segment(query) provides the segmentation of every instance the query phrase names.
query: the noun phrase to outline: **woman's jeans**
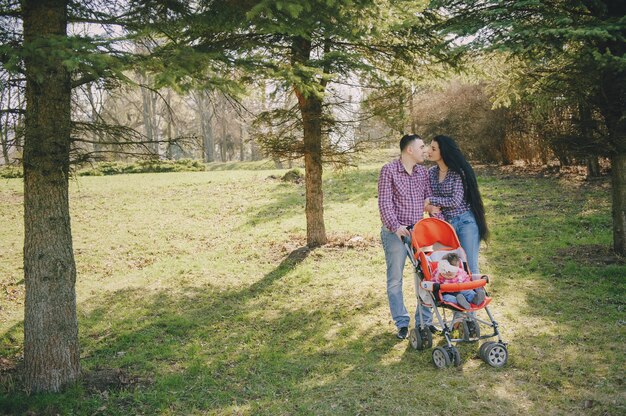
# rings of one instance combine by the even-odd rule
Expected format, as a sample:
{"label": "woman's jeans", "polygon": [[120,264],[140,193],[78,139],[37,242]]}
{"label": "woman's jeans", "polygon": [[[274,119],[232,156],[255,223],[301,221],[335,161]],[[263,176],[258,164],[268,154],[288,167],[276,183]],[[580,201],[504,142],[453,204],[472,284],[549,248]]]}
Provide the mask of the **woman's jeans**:
{"label": "woman's jeans", "polygon": [[[469,210],[453,218],[448,221],[453,227],[467,256],[468,266],[473,276],[479,274],[479,268],[478,259],[480,244],[480,238],[478,226],[471,210]],[[463,314],[456,310],[453,315],[453,320],[456,321],[463,319]],[[472,312],[473,316],[476,313]]]}
{"label": "woman's jeans", "polygon": [[[383,226],[381,230],[381,238],[385,255],[387,270],[387,293],[391,314],[397,328],[409,327],[410,317],[404,304],[402,287],[403,285],[403,274],[407,256],[407,251],[402,240],[394,233]],[[424,324],[429,325],[432,323],[432,309],[422,305],[421,309],[424,320]],[[420,323],[418,310],[416,310],[415,318],[416,326]],[[410,244],[410,236],[406,241]]]}
{"label": "woman's jeans", "polygon": [[454,228],[459,238],[461,244],[467,256],[468,267],[473,275],[479,274],[479,268],[478,259],[480,244],[480,238],[478,226],[471,210],[469,210],[453,218],[448,221]]}

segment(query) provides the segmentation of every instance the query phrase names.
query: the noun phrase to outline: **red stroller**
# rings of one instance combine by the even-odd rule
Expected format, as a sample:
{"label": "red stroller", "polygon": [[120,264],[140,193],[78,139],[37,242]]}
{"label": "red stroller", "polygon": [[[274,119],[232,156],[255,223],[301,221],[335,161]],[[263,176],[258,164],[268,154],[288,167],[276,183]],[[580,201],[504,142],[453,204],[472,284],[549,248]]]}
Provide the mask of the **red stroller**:
{"label": "red stroller", "polygon": [[[446,293],[456,292],[484,287],[488,282],[488,276],[472,276],[467,264],[467,258],[454,229],[449,223],[435,218],[427,218],[418,222],[412,227],[411,246],[405,241],[405,245],[414,267],[415,284],[421,325],[410,331],[409,338],[411,345],[418,350],[432,348],[432,334],[422,315],[421,305],[432,307],[448,345],[434,348],[432,355],[435,366],[441,368],[460,365],[461,359],[459,351],[452,343],[469,342],[477,342],[483,339],[497,337],[498,342],[490,341],[481,344],[479,355],[486,363],[494,367],[502,367],[506,364],[508,357],[507,344],[501,339],[497,324],[487,306],[492,301],[487,292],[483,302],[478,305],[470,304],[470,309],[464,309],[461,305],[444,301],[443,296]],[[462,261],[462,266],[472,278],[470,282],[460,283],[448,283],[440,284],[431,280],[440,260],[448,253],[456,253]],[[460,317],[451,322],[445,320],[445,308],[460,313]],[[452,338],[452,324],[458,324],[463,338]],[[483,310],[487,313],[489,321],[478,319],[474,311]],[[489,334],[481,336],[480,323],[491,329]],[[444,311],[444,318],[439,311],[440,306]]]}

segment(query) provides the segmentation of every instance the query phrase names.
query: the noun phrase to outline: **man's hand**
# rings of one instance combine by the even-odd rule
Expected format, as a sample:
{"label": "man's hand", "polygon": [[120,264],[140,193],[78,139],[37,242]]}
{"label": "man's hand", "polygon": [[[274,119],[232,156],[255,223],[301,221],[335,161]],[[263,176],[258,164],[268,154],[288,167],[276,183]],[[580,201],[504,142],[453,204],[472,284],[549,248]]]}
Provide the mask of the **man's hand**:
{"label": "man's hand", "polygon": [[410,237],[410,233],[406,227],[404,226],[400,226],[395,232],[395,233],[401,241],[402,239],[402,237]]}
{"label": "man's hand", "polygon": [[438,214],[441,212],[441,208],[430,204],[426,204],[428,205],[425,205],[425,211],[432,215],[437,214]]}

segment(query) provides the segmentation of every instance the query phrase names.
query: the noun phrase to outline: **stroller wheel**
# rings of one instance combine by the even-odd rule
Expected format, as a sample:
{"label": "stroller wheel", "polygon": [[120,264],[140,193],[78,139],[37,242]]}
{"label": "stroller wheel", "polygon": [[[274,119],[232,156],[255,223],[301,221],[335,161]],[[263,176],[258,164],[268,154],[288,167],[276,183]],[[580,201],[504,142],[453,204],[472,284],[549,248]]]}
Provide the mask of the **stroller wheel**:
{"label": "stroller wheel", "polygon": [[440,369],[450,366],[451,362],[450,357],[447,351],[442,347],[436,347],[433,351],[432,355],[433,361],[436,367]]}
{"label": "stroller wheel", "polygon": [[447,351],[449,355],[451,363],[456,367],[460,366],[461,362],[461,358],[459,350],[455,347],[453,346],[451,347],[444,347]]}
{"label": "stroller wheel", "polygon": [[488,347],[493,344],[495,344],[495,342],[491,341],[489,341],[482,344],[479,349],[479,357],[486,362],[487,360],[485,357],[484,353],[487,347]]}
{"label": "stroller wheel", "polygon": [[423,348],[426,349],[432,348],[432,334],[429,328],[427,327],[422,330],[420,330],[421,333],[424,346]]}
{"label": "stroller wheel", "polygon": [[508,357],[508,352],[505,344],[492,342],[484,350],[483,354],[483,358],[487,363],[493,367],[497,368],[501,368],[506,364]]}
{"label": "stroller wheel", "polygon": [[421,350],[424,348],[419,329],[413,328],[412,328],[409,333],[409,341],[412,347],[417,350]]}
{"label": "stroller wheel", "polygon": [[411,346],[417,350],[422,350],[427,349],[432,347],[432,335],[427,327],[422,329],[418,327],[416,328],[412,328],[409,333],[409,339]]}
{"label": "stroller wheel", "polygon": [[468,342],[472,338],[480,338],[480,330],[479,326],[477,322],[473,320],[464,320],[462,323],[463,339]]}

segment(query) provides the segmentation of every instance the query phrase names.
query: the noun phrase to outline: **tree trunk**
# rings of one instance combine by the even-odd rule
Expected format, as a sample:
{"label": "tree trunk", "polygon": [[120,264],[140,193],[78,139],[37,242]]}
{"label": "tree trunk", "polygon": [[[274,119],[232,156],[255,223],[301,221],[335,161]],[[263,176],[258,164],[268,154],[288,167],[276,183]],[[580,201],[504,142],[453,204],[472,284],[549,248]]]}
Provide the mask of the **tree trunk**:
{"label": "tree trunk", "polygon": [[612,193],[612,211],[613,225],[614,251],[622,256],[626,256],[626,176],[626,153],[620,153],[611,157]]}
{"label": "tree trunk", "polygon": [[[9,120],[10,116],[8,112],[4,116],[4,122],[0,121],[0,141],[2,144],[2,151],[4,162],[7,166],[10,162],[9,155],[9,147],[10,149],[8,130],[9,132]],[[9,109],[11,108],[11,87],[8,82],[4,87],[6,90],[6,108]],[[1,102],[5,102],[4,97],[4,90],[2,93],[2,98]]]}
{"label": "tree trunk", "polygon": [[242,118],[240,126],[240,153],[239,158],[241,162],[245,161],[245,145],[244,132],[244,128],[243,124],[244,120]]}
{"label": "tree trunk", "polygon": [[[322,127],[321,123],[322,111],[322,100],[312,93],[306,94],[295,86],[295,91],[303,122],[304,144],[305,176],[306,199],[307,244],[310,248],[326,244],[327,240],[325,229],[323,213],[322,168]],[[303,38],[295,38],[293,46],[293,61],[302,64],[308,60],[311,50],[311,41]]]}
{"label": "tree trunk", "polygon": [[415,112],[415,88],[412,84],[409,89],[410,93],[409,106],[411,125],[411,134],[418,134],[417,131],[417,120]]}
{"label": "tree trunk", "polygon": [[[152,91],[147,88],[142,86],[141,88],[142,102],[142,113],[145,137],[146,135],[147,147],[154,156],[159,157],[159,144],[156,140],[157,135],[156,120],[156,100]],[[148,78],[142,75],[141,80],[143,85],[147,85],[148,82]]]}
{"label": "tree trunk", "polygon": [[587,173],[587,177],[590,178],[595,177],[599,177],[601,174],[601,170],[599,160],[600,159],[596,156],[591,156],[587,158],[586,159]]}
{"label": "tree trunk", "polygon": [[221,121],[222,133],[221,137],[219,141],[219,148],[220,158],[221,162],[225,162],[227,161],[226,150],[227,141],[226,134],[226,124],[225,117],[222,117]]}
{"label": "tree trunk", "polygon": [[212,120],[213,116],[209,110],[209,100],[205,91],[201,91],[196,94],[196,99],[198,106],[198,114],[202,135],[203,162],[207,163],[214,162],[214,143],[212,127]]}
{"label": "tree trunk", "polygon": [[3,122],[1,125],[0,123],[0,140],[2,147],[2,153],[5,165],[8,165],[10,161],[9,162],[8,145],[8,134],[6,134],[6,133],[8,129],[8,123],[4,124]]}
{"label": "tree trunk", "polygon": [[211,124],[211,120],[207,115],[202,121],[203,145],[203,150],[204,162],[209,163],[214,161],[214,145],[213,134]]}
{"label": "tree trunk", "polygon": [[253,161],[257,161],[261,159],[262,157],[261,151],[260,151],[259,147],[256,142],[252,140],[250,143],[250,147],[251,159]]}
{"label": "tree trunk", "polygon": [[403,87],[399,87],[401,92],[398,96],[398,109],[399,123],[398,127],[400,135],[404,135],[406,131],[406,121],[407,121],[405,108],[406,104],[404,95],[405,91]]}
{"label": "tree trunk", "polygon": [[[13,130],[14,133],[13,142],[14,147],[19,151],[20,148],[22,148],[22,144],[24,119],[25,116],[22,114],[18,114],[16,119],[15,126]],[[21,109],[25,108],[24,99],[21,94],[18,93],[17,96],[18,103],[16,108]]]}
{"label": "tree trunk", "polygon": [[[25,57],[26,87],[26,104],[24,162],[24,265],[25,287],[24,344],[24,367],[26,388],[31,392],[48,391],[56,392],[79,377],[80,369],[75,287],[76,271],[73,255],[68,196],[68,178],[69,174],[71,83],[70,75],[52,47],[40,47],[48,38],[66,36],[67,18],[67,0],[46,1],[27,0],[23,3],[24,47],[28,50],[37,50],[37,56]],[[30,45],[39,44],[36,49]]]}
{"label": "tree trunk", "polygon": [[166,98],[166,106],[167,128],[167,139],[165,152],[165,156],[167,160],[174,160],[174,148],[175,144],[173,142],[172,125],[174,124],[173,115],[169,106],[171,106],[171,89],[168,88]]}
{"label": "tree trunk", "polygon": [[[98,122],[99,116],[97,109],[97,104],[94,96],[92,90],[92,85],[87,85],[86,89],[88,100],[91,106],[91,122],[95,123]],[[96,158],[100,158],[100,155],[104,147],[100,143],[102,140],[102,135],[97,130],[92,133],[93,146],[93,150]]]}

